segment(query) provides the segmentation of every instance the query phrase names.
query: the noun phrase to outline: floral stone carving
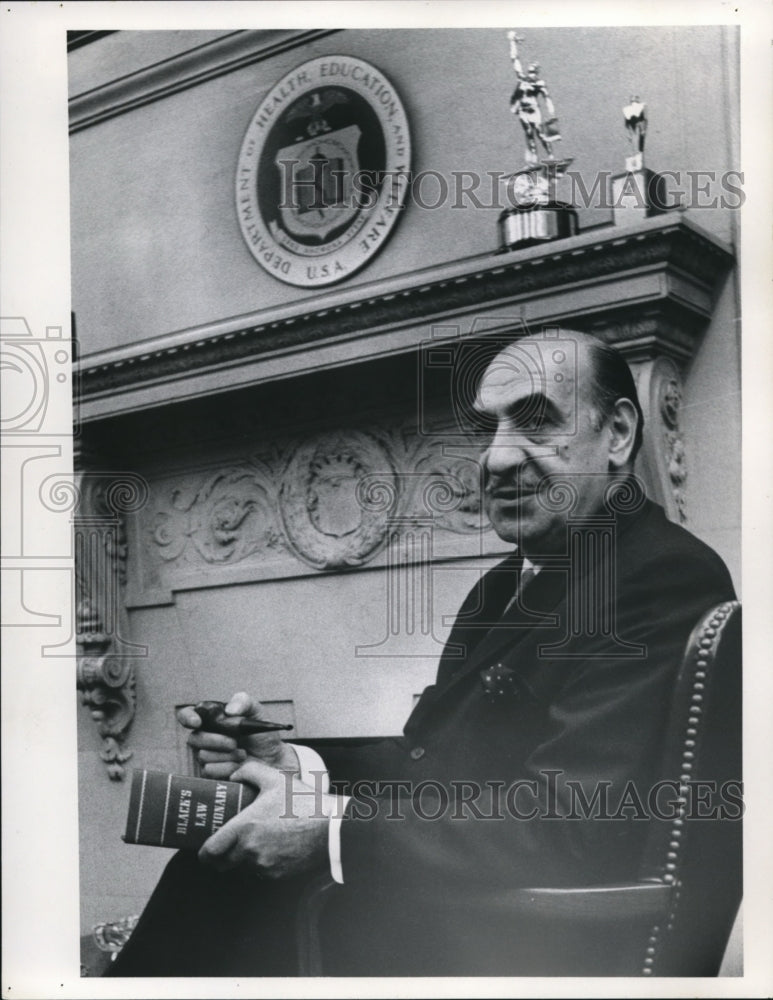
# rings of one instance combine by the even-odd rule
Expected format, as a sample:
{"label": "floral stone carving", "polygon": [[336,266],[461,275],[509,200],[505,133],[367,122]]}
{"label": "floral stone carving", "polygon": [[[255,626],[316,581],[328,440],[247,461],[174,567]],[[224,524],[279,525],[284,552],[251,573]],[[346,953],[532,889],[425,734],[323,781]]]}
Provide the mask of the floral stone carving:
{"label": "floral stone carving", "polygon": [[276,508],[275,489],[270,471],[260,463],[253,463],[249,466],[222,470],[209,477],[200,487],[195,489],[175,488],[171,496],[171,509],[157,512],[151,531],[159,555],[166,561],[175,560],[192,548],[197,556],[209,564],[239,561],[259,551],[282,544],[274,523],[274,512]]}

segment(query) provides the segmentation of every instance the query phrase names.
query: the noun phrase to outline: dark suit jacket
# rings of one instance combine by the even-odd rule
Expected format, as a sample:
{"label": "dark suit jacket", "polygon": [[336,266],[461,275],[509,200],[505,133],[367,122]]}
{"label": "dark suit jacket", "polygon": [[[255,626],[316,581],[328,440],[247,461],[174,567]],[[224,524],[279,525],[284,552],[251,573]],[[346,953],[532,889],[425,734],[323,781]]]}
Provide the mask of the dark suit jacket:
{"label": "dark suit jacket", "polygon": [[[646,807],[647,789],[661,777],[657,765],[671,690],[689,633],[704,610],[734,596],[728,573],[718,556],[648,502],[610,526],[577,528],[572,536],[576,559],[546,565],[523,592],[522,600],[500,618],[518,582],[521,560],[512,556],[486,575],[464,602],[441,660],[436,683],[425,691],[399,739],[380,740],[357,749],[324,747],[325,759],[337,788],[353,795],[341,828],[344,883],[331,897],[321,922],[326,975],[477,975],[574,974],[581,968],[589,944],[561,930],[553,940],[531,925],[516,925],[506,911],[474,903],[477,895],[500,888],[604,882],[635,879],[648,820],[636,818],[637,800],[625,797],[629,782]],[[294,920],[307,877],[263,883],[239,869],[221,875],[182,851],[171,860],[131,938],[109,973],[116,976],[295,975]],[[591,803],[598,782],[609,782],[608,819],[585,815],[571,789]],[[603,926],[596,935],[600,948],[615,951],[617,928]],[[361,780],[403,782],[402,793],[359,785]],[[511,799],[506,794],[519,781],[536,782]],[[498,664],[492,680],[487,694],[482,676]],[[518,818],[515,808],[524,814],[537,807],[535,819]]]}
{"label": "dark suit jacket", "polygon": [[[689,633],[704,610],[735,595],[721,558],[687,531],[668,521],[660,507],[646,500],[635,512],[617,517],[613,530],[574,529],[575,558],[546,564],[496,625],[517,583],[521,561],[513,555],[483,577],[463,604],[440,663],[436,684],[426,689],[398,739],[380,741],[355,751],[325,751],[335,788],[353,795],[342,828],[342,858],[345,886],[333,900],[326,923],[330,972],[365,974],[497,974],[523,970],[523,956],[515,957],[512,925],[495,918],[488,922],[463,904],[484,890],[533,885],[574,885],[635,879],[648,822],[641,814],[651,787],[660,779],[676,777],[659,773],[660,748],[673,684]],[[606,805],[584,810],[601,782],[606,786]],[[535,819],[518,818],[535,810]]]}

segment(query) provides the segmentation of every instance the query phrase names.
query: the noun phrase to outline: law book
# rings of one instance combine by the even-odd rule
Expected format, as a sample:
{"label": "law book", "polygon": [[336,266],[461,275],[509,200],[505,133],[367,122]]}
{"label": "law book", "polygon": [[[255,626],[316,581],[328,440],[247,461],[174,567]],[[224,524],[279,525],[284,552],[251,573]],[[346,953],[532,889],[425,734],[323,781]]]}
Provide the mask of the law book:
{"label": "law book", "polygon": [[257,792],[251,786],[236,782],[191,776],[182,776],[154,770],[134,769],[132,776],[126,831],[122,839],[128,843],[184,849],[198,850],[205,841],[229,820],[256,798]]}

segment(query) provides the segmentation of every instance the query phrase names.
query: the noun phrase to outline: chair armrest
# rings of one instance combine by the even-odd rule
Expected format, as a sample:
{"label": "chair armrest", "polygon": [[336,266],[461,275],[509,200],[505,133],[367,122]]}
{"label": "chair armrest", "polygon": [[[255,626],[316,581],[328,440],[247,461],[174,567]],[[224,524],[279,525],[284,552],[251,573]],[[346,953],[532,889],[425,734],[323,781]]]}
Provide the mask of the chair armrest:
{"label": "chair armrest", "polygon": [[[504,912],[514,915],[601,919],[636,918],[655,918],[667,911],[672,891],[671,885],[654,881],[581,887],[535,887],[448,896],[439,901],[443,905],[461,905],[467,908],[479,908],[494,912]],[[327,874],[310,882],[303,895],[302,907],[312,918],[316,917],[337,885]],[[407,890],[404,895],[407,901],[412,898],[412,893]],[[417,897],[426,902],[424,893]]]}
{"label": "chair armrest", "polygon": [[[519,917],[584,923],[622,921],[637,923],[656,922],[667,915],[672,893],[672,886],[654,881],[583,887],[558,888],[538,887],[454,895],[438,901],[440,905],[451,907],[457,906],[514,919]],[[310,882],[304,893],[298,910],[297,935],[301,975],[320,975],[322,967],[318,929],[320,915],[329,898],[339,888],[327,873]],[[405,892],[405,903],[410,906],[412,893]],[[426,896],[418,895],[419,901],[426,902]]]}
{"label": "chair armrest", "polygon": [[638,883],[569,888],[526,888],[494,893],[474,900],[474,905],[479,905],[491,911],[527,916],[577,920],[654,920],[667,913],[673,887],[663,883]]}

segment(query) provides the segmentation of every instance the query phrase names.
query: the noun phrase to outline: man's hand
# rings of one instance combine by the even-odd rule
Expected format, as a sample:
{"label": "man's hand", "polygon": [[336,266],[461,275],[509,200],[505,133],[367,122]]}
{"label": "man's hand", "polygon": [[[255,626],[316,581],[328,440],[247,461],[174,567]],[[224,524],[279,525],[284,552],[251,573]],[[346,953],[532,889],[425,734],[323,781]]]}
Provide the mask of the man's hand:
{"label": "man's hand", "polygon": [[[295,774],[299,773],[298,759],[292,747],[283,742],[278,733],[272,732],[241,737],[238,742],[234,738],[218,734],[200,732],[201,720],[193,707],[185,707],[177,711],[178,723],[193,731],[187,742],[195,751],[204,777],[222,780],[230,779],[235,771],[248,760],[257,760],[268,764],[275,768]],[[244,692],[238,692],[232,696],[225,708],[226,715],[245,716],[258,719],[264,718],[261,703]]]}
{"label": "man's hand", "polygon": [[242,781],[260,790],[258,798],[208,839],[199,851],[199,859],[222,872],[243,864],[263,877],[277,880],[328,865],[328,829],[331,816],[336,815],[341,803],[337,796],[321,793],[290,774],[251,760],[231,775],[232,780]]}

